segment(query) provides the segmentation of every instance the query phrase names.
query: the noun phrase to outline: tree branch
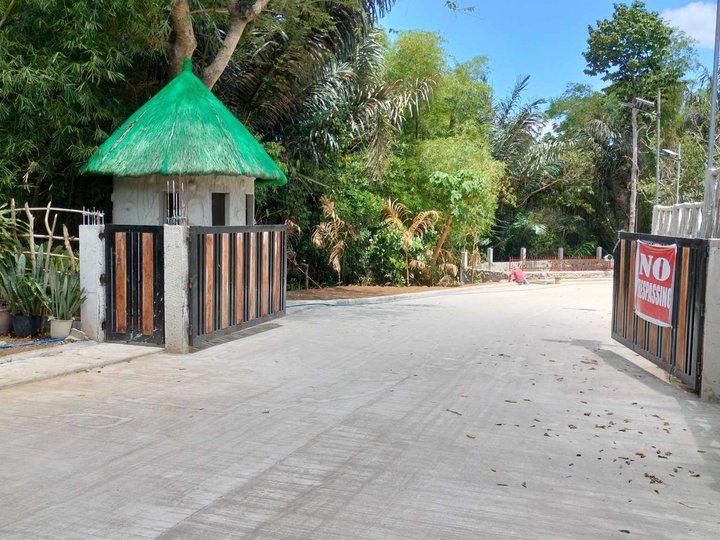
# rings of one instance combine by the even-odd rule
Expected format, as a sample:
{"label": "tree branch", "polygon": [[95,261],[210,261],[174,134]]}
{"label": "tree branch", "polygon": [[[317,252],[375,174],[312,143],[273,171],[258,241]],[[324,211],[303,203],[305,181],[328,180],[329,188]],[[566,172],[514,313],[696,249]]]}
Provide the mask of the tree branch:
{"label": "tree branch", "polygon": [[566,178],[560,178],[556,179],[549,183],[531,192],[527,195],[520,201],[518,202],[517,207],[521,206],[526,203],[527,203],[530,198],[538,193],[547,189],[560,182]]}
{"label": "tree branch", "polygon": [[12,10],[14,4],[15,4],[16,0],[10,0],[2,19],[0,19],[0,28],[3,28],[2,27],[8,18],[11,10]]}
{"label": "tree branch", "polygon": [[221,47],[212,63],[205,68],[203,72],[203,82],[211,90],[226,68],[248,23],[255,19],[266,7],[270,0],[257,0],[250,6],[243,10],[241,9],[240,2],[233,0],[228,0],[228,10],[230,14],[230,23],[225,38]]}

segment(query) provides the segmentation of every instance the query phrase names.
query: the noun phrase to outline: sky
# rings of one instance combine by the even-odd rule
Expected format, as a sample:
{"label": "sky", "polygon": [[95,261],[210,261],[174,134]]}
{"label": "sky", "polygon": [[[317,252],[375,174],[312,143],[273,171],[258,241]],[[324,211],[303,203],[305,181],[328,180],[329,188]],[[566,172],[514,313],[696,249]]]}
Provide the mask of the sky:
{"label": "sky", "polygon": [[[594,25],[598,19],[606,19],[612,17],[614,0],[458,0],[460,6],[475,6],[475,11],[469,14],[453,12],[446,7],[444,0],[398,0],[392,10],[380,23],[387,30],[435,30],[446,40],[445,47],[454,60],[462,62],[477,56],[485,56],[489,59],[490,81],[498,97],[506,96],[520,76],[531,75],[526,98],[547,98],[559,97],[570,83],[587,83],[599,90],[606,85],[601,79],[587,77],[583,72],[586,66],[582,54],[586,47],[589,25]],[[670,24],[683,30],[696,41],[700,61],[709,69],[712,64],[716,4],[712,1],[666,0],[646,0],[647,9],[659,12]]]}

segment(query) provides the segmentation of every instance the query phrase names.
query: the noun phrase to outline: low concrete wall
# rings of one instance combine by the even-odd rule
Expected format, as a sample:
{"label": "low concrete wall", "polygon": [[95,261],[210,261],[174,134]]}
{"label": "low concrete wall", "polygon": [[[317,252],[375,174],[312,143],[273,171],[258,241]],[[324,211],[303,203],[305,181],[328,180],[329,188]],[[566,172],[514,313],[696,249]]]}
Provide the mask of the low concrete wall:
{"label": "low concrete wall", "polygon": [[165,350],[172,353],[189,353],[189,301],[188,296],[189,274],[189,252],[188,248],[189,230],[188,226],[172,225],[165,225],[164,230],[164,290],[165,332]]}
{"label": "low concrete wall", "polygon": [[720,280],[720,240],[709,240],[709,255],[707,273],[707,280],[705,300],[705,322],[703,348],[703,360],[701,384],[701,399],[708,401],[720,402]]}
{"label": "low concrete wall", "polygon": [[105,281],[105,254],[104,225],[80,225],[79,230],[80,252],[79,258],[81,287],[85,290],[86,299],[81,308],[81,329],[89,338],[98,342],[104,341],[105,337],[103,326],[105,319],[106,300]]}

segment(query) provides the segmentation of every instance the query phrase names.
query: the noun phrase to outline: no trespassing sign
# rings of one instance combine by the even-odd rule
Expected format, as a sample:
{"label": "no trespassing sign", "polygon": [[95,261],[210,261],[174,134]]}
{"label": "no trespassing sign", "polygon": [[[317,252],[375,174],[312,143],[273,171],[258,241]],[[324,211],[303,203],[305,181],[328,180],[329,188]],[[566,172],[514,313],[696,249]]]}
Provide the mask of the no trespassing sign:
{"label": "no trespassing sign", "polygon": [[634,295],[635,313],[641,318],[662,327],[672,327],[672,320],[674,284],[677,249],[677,245],[656,245],[638,241],[635,266],[635,288]]}

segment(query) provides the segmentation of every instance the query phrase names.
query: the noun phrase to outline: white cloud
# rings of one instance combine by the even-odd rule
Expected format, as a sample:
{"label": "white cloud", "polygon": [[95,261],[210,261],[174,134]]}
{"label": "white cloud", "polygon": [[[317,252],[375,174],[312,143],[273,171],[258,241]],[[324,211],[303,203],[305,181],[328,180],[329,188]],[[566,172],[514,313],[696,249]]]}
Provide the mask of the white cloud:
{"label": "white cloud", "polygon": [[708,2],[694,1],[682,7],[673,9],[667,9],[662,13],[662,17],[671,25],[682,30],[692,38],[696,40],[699,47],[703,48],[714,49],[715,15],[717,7],[715,2]]}

